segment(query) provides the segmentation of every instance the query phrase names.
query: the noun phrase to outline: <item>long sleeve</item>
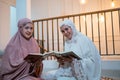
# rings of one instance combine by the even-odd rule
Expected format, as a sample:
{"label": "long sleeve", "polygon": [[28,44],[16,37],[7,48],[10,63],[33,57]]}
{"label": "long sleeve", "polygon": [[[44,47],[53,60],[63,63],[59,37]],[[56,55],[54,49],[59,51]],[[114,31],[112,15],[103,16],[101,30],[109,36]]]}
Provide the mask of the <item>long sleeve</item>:
{"label": "long sleeve", "polygon": [[[89,40],[86,36],[80,36],[78,35],[75,39],[74,41],[70,42],[65,44],[65,49],[66,51],[70,51],[70,50],[72,51],[82,58],[82,60],[75,60],[73,61],[75,72],[76,74],[83,75],[85,77],[87,78],[85,79],[92,80],[98,80],[100,79],[101,69],[101,65],[100,56],[98,52],[98,51],[95,46],[92,42],[93,41]],[[81,77],[79,76],[78,76],[79,78]],[[80,78],[79,80],[81,80]]]}

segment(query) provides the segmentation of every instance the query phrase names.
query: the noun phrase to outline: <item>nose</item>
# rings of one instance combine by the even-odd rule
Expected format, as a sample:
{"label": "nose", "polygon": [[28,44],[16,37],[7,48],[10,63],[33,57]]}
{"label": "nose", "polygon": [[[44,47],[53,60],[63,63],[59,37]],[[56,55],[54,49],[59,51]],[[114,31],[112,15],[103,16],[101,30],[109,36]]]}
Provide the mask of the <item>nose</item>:
{"label": "nose", "polygon": [[32,29],[30,28],[29,27],[28,32],[32,32]]}
{"label": "nose", "polygon": [[29,33],[31,30],[29,27],[28,29]]}
{"label": "nose", "polygon": [[66,29],[64,32],[65,33],[67,33]]}

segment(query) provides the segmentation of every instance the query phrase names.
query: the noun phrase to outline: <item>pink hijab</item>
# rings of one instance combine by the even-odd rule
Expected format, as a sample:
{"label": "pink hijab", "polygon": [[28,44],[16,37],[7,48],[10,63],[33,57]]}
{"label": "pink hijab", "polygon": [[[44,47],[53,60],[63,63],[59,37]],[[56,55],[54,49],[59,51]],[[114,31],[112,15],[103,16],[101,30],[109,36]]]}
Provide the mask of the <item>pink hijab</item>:
{"label": "pink hijab", "polygon": [[27,24],[27,23],[31,23],[33,24],[31,20],[27,18],[22,18],[24,19],[19,20],[18,25],[18,31],[10,41],[7,46],[5,50],[5,52],[2,59],[2,63],[1,70],[2,68],[1,74],[3,77],[3,79],[1,80],[35,80],[33,79],[32,79],[28,76],[23,79],[18,79],[24,75],[27,75],[29,73],[29,69],[31,65],[31,64],[24,60],[25,57],[30,53],[39,53],[40,51],[37,43],[33,37],[32,37],[28,40],[25,39],[20,33],[20,26],[23,26]]}

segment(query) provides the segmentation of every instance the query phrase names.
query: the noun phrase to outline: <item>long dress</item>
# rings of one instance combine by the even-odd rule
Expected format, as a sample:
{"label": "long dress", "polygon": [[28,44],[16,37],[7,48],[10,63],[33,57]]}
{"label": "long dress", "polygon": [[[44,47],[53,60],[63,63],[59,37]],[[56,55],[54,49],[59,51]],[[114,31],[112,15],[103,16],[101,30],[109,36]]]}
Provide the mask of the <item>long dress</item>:
{"label": "long dress", "polygon": [[72,71],[71,67],[65,68],[61,68],[63,67],[60,68],[56,71],[55,76],[57,80],[76,80],[72,73]]}
{"label": "long dress", "polygon": [[[3,80],[40,80],[39,76],[38,78],[37,78],[28,74],[30,74],[30,67],[36,64],[29,63],[23,59],[30,53],[38,53],[40,52],[37,42],[33,38],[32,36],[30,40],[26,40],[25,38],[21,36],[20,32],[18,31],[12,39],[11,39],[6,48],[4,54],[2,58],[1,70],[1,74],[0,75],[2,79]],[[43,65],[39,64],[37,65],[41,66]]]}
{"label": "long dress", "polygon": [[77,32],[76,35],[75,34],[72,38],[72,40],[67,40],[65,43],[65,51],[72,51],[78,55],[79,57],[80,55],[81,60],[74,59],[72,63],[72,68],[74,72],[74,74],[78,80],[100,80],[101,68],[101,61],[99,53],[92,41],[87,37],[81,33],[79,32]]}

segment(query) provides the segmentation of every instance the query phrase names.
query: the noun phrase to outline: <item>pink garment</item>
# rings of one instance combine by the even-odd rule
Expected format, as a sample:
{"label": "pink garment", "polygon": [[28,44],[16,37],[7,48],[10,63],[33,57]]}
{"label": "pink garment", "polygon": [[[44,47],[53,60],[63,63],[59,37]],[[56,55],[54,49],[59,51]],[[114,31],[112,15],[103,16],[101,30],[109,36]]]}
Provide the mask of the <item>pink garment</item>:
{"label": "pink garment", "polygon": [[[2,61],[1,70],[2,80],[39,80],[41,79],[30,76],[27,76],[23,78],[20,77],[22,77],[25,75],[28,75],[29,73],[29,69],[32,63],[29,63],[23,59],[30,53],[39,53],[40,51],[37,43],[33,37],[32,37],[28,40],[27,40],[20,34],[19,27],[24,25],[25,24],[29,22],[32,23],[32,21],[26,18],[23,19],[21,19],[18,23],[18,31],[15,35],[10,41],[7,46],[5,50],[5,52],[3,56]],[[18,79],[20,78],[21,78],[22,79]]]}

